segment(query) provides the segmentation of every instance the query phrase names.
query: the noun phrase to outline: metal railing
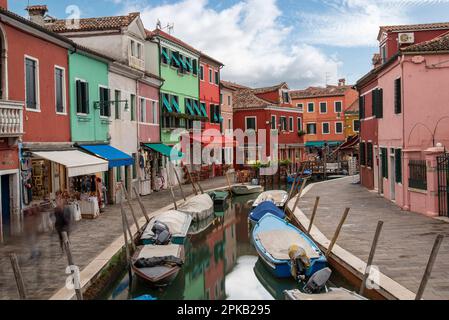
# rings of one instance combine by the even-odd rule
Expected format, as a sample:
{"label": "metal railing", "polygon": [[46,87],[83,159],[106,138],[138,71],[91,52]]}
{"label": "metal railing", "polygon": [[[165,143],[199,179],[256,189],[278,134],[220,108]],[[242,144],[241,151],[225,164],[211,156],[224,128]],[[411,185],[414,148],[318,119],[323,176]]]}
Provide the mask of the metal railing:
{"label": "metal railing", "polygon": [[17,137],[23,135],[23,103],[14,101],[0,100],[0,137]]}
{"label": "metal railing", "polygon": [[427,190],[427,165],[425,160],[410,160],[409,163],[409,187],[412,188],[423,190]]}

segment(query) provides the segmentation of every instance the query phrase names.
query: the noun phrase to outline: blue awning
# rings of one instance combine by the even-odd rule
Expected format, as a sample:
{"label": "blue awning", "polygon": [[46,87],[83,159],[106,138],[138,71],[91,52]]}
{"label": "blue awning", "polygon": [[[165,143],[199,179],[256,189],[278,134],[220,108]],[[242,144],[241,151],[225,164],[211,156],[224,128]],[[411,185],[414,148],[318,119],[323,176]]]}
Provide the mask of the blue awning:
{"label": "blue awning", "polygon": [[337,146],[341,144],[343,142],[336,141],[308,141],[310,142],[306,142],[305,147],[324,147],[324,143],[326,142],[328,145],[329,146]]}
{"label": "blue awning", "polygon": [[159,144],[144,144],[144,146],[161,154],[167,157],[171,160],[180,160],[184,157],[183,153],[179,151],[173,150],[173,147],[161,143]]}
{"label": "blue awning", "polygon": [[109,163],[109,168],[125,166],[129,166],[134,164],[134,159],[129,155],[109,145],[82,145],[79,147],[98,157],[107,160]]}

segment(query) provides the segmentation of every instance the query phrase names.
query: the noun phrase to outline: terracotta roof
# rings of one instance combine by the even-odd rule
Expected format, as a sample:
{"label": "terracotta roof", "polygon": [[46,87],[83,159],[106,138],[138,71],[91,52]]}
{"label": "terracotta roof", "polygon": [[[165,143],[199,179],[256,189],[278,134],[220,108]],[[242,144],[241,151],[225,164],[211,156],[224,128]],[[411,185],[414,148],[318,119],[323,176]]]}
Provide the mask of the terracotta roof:
{"label": "terracotta roof", "polygon": [[357,98],[347,109],[346,107],[345,113],[358,113],[359,111],[359,101]]}
{"label": "terracotta roof", "polygon": [[201,54],[201,52],[191,46],[179,39],[159,29],[154,29],[156,30],[152,31],[154,37],[158,36],[163,38],[187,49],[199,55]]}
{"label": "terracotta roof", "polygon": [[328,85],[325,87],[314,87],[312,86],[306,89],[302,90],[296,90],[290,91],[291,96],[293,99],[302,98],[320,97],[331,96],[340,96],[344,95],[346,91],[353,86],[347,85],[338,86],[334,85]]}
{"label": "terracotta roof", "polygon": [[201,58],[203,58],[207,60],[211,61],[219,66],[223,66],[225,65],[221,62],[202,52],[201,53]]}
{"label": "terracotta roof", "polygon": [[296,108],[291,104],[285,104],[280,102],[276,102],[265,99],[259,95],[262,93],[271,92],[277,90],[285,84],[269,87],[261,88],[257,88],[253,89],[229,82],[225,82],[227,85],[235,90],[234,95],[234,99],[233,108],[235,109],[262,108],[270,106],[274,106],[286,108]]}
{"label": "terracotta roof", "polygon": [[28,11],[43,11],[47,12],[48,10],[48,9],[47,5],[29,5],[31,6],[27,6],[26,9]]}
{"label": "terracotta roof", "polygon": [[154,36],[154,33],[151,31],[147,29],[145,29],[145,31],[147,39],[148,39]]}
{"label": "terracotta roof", "polygon": [[137,17],[139,17],[140,13],[130,13],[130,14],[122,16],[96,17],[98,18],[85,18],[79,19],[79,27],[74,29],[73,24],[66,23],[72,21],[67,19],[53,21],[47,24],[46,23],[46,27],[52,31],[61,33],[66,32],[94,31],[107,30],[120,30],[125,27],[129,26]]}
{"label": "terracotta roof", "polygon": [[378,38],[379,40],[382,33],[383,32],[400,32],[415,31],[436,30],[445,29],[449,29],[449,22],[443,22],[439,23],[418,24],[410,25],[399,25],[385,26],[381,26],[379,32]]}
{"label": "terracotta roof", "polygon": [[401,50],[401,51],[405,53],[412,52],[432,52],[445,51],[449,51],[449,32],[447,32],[431,40],[424,42],[415,44],[405,48]]}
{"label": "terracotta roof", "polygon": [[225,87],[233,90],[242,89],[249,89],[251,88],[235,83],[229,81],[221,80],[221,85]]}
{"label": "terracotta roof", "polygon": [[272,92],[280,90],[282,87],[287,86],[287,90],[288,88],[287,83],[284,82],[280,84],[274,86],[268,87],[257,88],[253,89],[253,91],[255,94],[259,94]]}

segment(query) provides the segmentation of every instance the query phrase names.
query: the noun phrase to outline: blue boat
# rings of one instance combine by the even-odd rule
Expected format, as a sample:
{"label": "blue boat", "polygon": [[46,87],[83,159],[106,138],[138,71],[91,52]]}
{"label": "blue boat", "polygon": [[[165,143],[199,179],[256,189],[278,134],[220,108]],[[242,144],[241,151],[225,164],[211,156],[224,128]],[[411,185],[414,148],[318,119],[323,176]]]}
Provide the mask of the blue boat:
{"label": "blue boat", "polygon": [[[287,183],[292,185],[295,180],[295,174],[291,174],[287,176]],[[309,169],[305,169],[303,173],[305,175],[312,175],[312,171]],[[299,182],[301,183],[303,179],[299,175],[296,179],[296,182],[300,181]]]}
{"label": "blue boat", "polygon": [[298,229],[281,218],[272,214],[265,214],[259,221],[254,228],[252,235],[252,240],[261,259],[267,266],[274,276],[280,278],[284,278],[291,277],[291,265],[288,253],[289,249],[292,245],[297,245],[304,249],[310,261],[310,265],[305,272],[305,276],[309,277],[323,268],[327,267],[327,261],[324,255],[315,243],[305,234]]}
{"label": "blue boat", "polygon": [[257,223],[262,217],[268,214],[271,214],[283,219],[285,218],[285,212],[280,209],[271,201],[265,201],[256,206],[253,210],[249,215],[249,219],[252,224],[253,225]]}
{"label": "blue boat", "polygon": [[143,295],[135,298],[132,300],[139,301],[154,301],[158,299],[152,296],[147,294],[148,295]]}

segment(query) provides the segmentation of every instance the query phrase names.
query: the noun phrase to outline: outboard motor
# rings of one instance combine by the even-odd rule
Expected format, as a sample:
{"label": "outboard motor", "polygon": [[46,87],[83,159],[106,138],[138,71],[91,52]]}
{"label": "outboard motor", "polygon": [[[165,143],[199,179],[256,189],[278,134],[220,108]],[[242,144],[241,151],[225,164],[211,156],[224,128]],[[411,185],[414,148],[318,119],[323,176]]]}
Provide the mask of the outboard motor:
{"label": "outboard motor", "polygon": [[326,284],[330,277],[332,272],[329,268],[325,268],[318,271],[311,276],[304,288],[305,293],[311,294],[318,293],[323,289],[324,289]]}
{"label": "outboard motor", "polygon": [[152,228],[152,232],[154,233],[154,243],[157,245],[167,245],[170,241],[172,236],[169,230],[169,227],[164,223],[156,220]]}

